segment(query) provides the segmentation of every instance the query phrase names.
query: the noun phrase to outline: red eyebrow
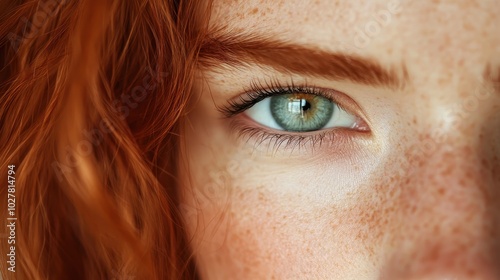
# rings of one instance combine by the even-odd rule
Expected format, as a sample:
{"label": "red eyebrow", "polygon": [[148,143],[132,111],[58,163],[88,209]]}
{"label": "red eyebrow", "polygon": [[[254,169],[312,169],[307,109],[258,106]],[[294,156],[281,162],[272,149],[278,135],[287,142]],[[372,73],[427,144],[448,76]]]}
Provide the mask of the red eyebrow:
{"label": "red eyebrow", "polygon": [[331,53],[312,47],[307,47],[283,41],[255,36],[226,34],[206,39],[200,50],[200,67],[205,68],[216,68],[223,65],[231,67],[246,66],[253,64],[270,66],[278,71],[286,73],[295,73],[323,77],[336,80],[347,80],[372,86],[381,86],[396,89],[404,87],[408,80],[408,73],[405,66],[385,68],[375,60],[344,53]]}

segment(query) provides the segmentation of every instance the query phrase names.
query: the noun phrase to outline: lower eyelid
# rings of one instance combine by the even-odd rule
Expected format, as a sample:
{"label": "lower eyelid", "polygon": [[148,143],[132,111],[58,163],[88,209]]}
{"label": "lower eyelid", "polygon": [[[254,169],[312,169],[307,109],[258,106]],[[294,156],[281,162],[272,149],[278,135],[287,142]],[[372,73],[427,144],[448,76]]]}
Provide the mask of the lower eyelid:
{"label": "lower eyelid", "polygon": [[324,131],[310,135],[305,135],[305,133],[298,134],[284,133],[269,131],[269,128],[248,125],[243,119],[233,121],[231,126],[236,135],[238,140],[246,144],[251,145],[253,149],[263,149],[268,152],[271,150],[273,154],[279,150],[289,151],[298,150],[305,150],[310,151],[315,149],[313,148],[319,148],[324,141],[333,142],[334,134],[328,131]]}
{"label": "lower eyelid", "polygon": [[327,150],[336,154],[341,153],[345,154],[347,147],[352,146],[354,137],[365,137],[370,135],[369,131],[355,130],[351,128],[339,128],[327,129],[310,132],[302,132],[298,133],[275,130],[256,123],[247,116],[240,114],[230,121],[230,131],[235,135],[238,142],[253,146],[253,149],[262,150],[266,152],[270,151],[274,154],[281,149],[287,155],[292,155],[297,152],[297,156],[311,153],[317,150]]}
{"label": "lower eyelid", "polygon": [[[321,129],[321,130],[301,132],[294,132],[290,131],[273,129],[273,128],[256,122],[244,113],[237,116],[236,115],[232,121],[231,119],[231,128],[234,129],[243,126],[247,128],[252,128],[257,129],[269,134],[278,135],[285,135],[301,137],[310,137],[322,133],[330,131],[361,132],[365,133],[370,131],[360,129],[359,131],[356,125],[352,127],[338,127]],[[355,117],[356,120],[359,119]]]}

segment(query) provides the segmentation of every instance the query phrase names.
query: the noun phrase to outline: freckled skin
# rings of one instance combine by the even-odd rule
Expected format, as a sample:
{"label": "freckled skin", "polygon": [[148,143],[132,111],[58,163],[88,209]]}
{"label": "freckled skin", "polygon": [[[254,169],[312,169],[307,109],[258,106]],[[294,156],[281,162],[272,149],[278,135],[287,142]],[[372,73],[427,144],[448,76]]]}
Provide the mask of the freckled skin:
{"label": "freckled skin", "polygon": [[249,66],[238,71],[206,71],[197,84],[192,106],[183,129],[184,142],[179,159],[179,175],[183,191],[181,207],[192,242],[191,246],[203,279],[454,279],[500,279],[500,31],[500,6],[497,1],[400,1],[398,12],[361,46],[356,46],[356,28],[363,30],[392,1],[328,1],[235,1],[215,0],[211,26],[240,32],[253,32],[331,51],[343,51],[347,45],[351,53],[376,59],[384,66],[407,64],[408,85],[402,90],[390,90],[307,77],[308,84],[343,91],[362,108],[370,122],[371,135],[368,139],[352,138],[352,144],[324,144],[313,149],[309,145],[293,151],[284,148],[275,151],[264,143],[258,146],[250,139],[238,138],[228,119],[223,119],[215,107],[226,105],[227,100],[244,92],[253,81],[269,77],[287,77],[272,70]]}

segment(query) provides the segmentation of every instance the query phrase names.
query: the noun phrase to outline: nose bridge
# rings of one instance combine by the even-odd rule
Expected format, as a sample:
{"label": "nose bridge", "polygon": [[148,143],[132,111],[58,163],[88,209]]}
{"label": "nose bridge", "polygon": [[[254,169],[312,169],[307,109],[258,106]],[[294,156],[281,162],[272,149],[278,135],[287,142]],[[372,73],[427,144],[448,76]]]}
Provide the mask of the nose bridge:
{"label": "nose bridge", "polygon": [[436,136],[424,136],[418,141],[421,146],[412,153],[413,159],[407,179],[411,182],[401,189],[401,212],[398,232],[394,235],[393,250],[381,279],[500,279],[499,236],[498,224],[500,217],[499,182],[498,177],[493,174],[491,155],[485,152],[483,140],[478,134],[457,130],[453,133]]}

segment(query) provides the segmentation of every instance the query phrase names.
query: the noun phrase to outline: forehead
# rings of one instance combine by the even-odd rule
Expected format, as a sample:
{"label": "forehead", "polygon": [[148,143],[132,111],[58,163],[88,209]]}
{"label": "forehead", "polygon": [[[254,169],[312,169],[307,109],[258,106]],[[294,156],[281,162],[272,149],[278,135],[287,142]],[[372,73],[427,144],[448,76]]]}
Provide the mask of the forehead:
{"label": "forehead", "polygon": [[500,24],[500,3],[494,0],[423,0],[419,1],[399,0],[317,0],[313,1],[291,0],[272,1],[244,0],[215,0],[211,26],[218,30],[227,30],[235,33],[252,34],[318,47],[325,50],[348,52],[366,55],[374,55],[398,63],[402,61],[422,61],[422,57],[437,64],[441,61],[446,65],[457,63],[469,63],[483,70],[486,63],[496,65],[500,63],[500,33],[497,29]]}

